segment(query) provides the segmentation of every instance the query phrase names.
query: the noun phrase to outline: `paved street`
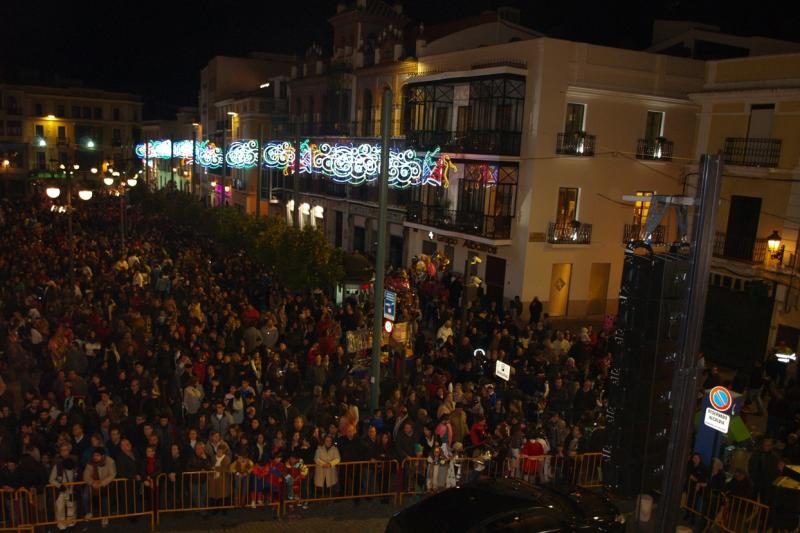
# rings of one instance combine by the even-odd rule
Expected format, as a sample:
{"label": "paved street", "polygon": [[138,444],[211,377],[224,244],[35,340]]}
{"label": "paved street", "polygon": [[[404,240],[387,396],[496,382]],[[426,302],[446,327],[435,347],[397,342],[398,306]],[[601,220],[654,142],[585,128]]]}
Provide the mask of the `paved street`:
{"label": "paved street", "polygon": [[[321,532],[328,533],[383,533],[389,518],[397,507],[376,502],[363,502],[358,507],[349,502],[314,504],[307,510],[289,514],[280,520],[276,520],[273,515],[266,516],[262,511],[241,510],[224,516],[220,515],[203,518],[197,513],[164,514],[157,531],[165,533],[194,533],[214,531],[244,533],[296,532],[301,533]],[[109,527],[117,533],[132,533],[145,530],[147,523],[141,520],[135,523],[124,520],[116,520]],[[100,531],[98,524],[93,524],[88,530]]]}

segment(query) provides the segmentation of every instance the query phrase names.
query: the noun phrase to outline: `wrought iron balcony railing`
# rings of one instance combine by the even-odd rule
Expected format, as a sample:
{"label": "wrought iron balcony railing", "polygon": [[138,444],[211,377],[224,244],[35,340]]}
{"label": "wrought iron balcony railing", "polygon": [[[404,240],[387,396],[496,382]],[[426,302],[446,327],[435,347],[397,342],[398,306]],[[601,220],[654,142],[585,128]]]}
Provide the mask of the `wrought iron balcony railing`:
{"label": "wrought iron balcony railing", "polygon": [[591,244],[592,225],[581,223],[577,221],[562,223],[555,223],[551,222],[548,226],[547,235],[547,242],[551,244]]}
{"label": "wrought iron balcony railing", "polygon": [[726,138],[724,148],[724,162],[728,164],[757,167],[775,167],[779,166],[781,147],[781,140],[769,138]]}
{"label": "wrought iron balcony railing", "polygon": [[595,151],[596,139],[595,135],[589,135],[582,132],[563,132],[558,134],[557,141],[556,153],[564,155],[587,156],[593,156]]}
{"label": "wrought iron balcony railing", "polygon": [[410,146],[418,150],[431,150],[439,147],[445,152],[503,155],[519,155],[521,138],[521,132],[495,131],[491,130],[462,132],[440,131],[417,131],[408,131],[407,138]]}
{"label": "wrought iron balcony railing", "polygon": [[428,206],[417,203],[408,204],[406,215],[406,220],[436,228],[448,230],[469,235],[484,237],[492,239],[510,239],[512,216],[494,216],[471,212],[452,210],[437,206]]}
{"label": "wrought iron balcony railing", "polygon": [[663,161],[671,161],[673,153],[673,142],[665,139],[645,139],[638,139],[636,154],[637,159]]}
{"label": "wrought iron balcony railing", "polygon": [[768,242],[767,238],[757,238],[751,248],[748,243],[739,239],[735,239],[728,243],[726,233],[717,231],[715,234],[714,246],[712,252],[714,256],[759,264],[764,262],[767,256]]}
{"label": "wrought iron balcony railing", "polygon": [[[623,243],[628,243],[634,241],[645,241],[644,226],[642,225],[624,224]],[[666,236],[665,226],[659,224],[652,233],[650,241],[653,243],[664,243]]]}

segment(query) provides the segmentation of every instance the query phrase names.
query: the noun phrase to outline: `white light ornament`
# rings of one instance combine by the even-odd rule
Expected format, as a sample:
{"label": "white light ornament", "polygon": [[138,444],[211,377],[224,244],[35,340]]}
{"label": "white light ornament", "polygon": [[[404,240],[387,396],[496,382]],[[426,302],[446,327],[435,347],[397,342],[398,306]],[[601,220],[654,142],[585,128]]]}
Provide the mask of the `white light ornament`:
{"label": "white light ornament", "polygon": [[241,140],[232,142],[226,153],[225,158],[226,162],[229,167],[239,169],[248,168],[252,168],[257,165],[258,157],[258,141],[251,139],[249,140]]}

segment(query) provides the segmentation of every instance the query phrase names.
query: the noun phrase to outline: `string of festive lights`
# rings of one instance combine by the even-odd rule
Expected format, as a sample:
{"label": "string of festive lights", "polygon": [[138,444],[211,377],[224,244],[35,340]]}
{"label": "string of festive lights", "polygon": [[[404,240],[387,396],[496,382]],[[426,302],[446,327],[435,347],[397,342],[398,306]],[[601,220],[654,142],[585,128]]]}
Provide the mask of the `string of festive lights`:
{"label": "string of festive lights", "polygon": [[232,168],[252,168],[258,165],[258,140],[240,140],[231,143],[225,155],[225,160],[228,166]]}
{"label": "string of festive lights", "polygon": [[[270,141],[263,144],[262,159],[264,167],[280,170],[286,175],[295,170],[296,162],[299,173],[324,175],[339,183],[359,185],[376,180],[380,174],[381,148],[379,144],[364,143],[360,144],[313,143],[306,139],[300,143],[298,148],[288,141]],[[391,148],[389,152],[388,185],[397,189],[425,185],[449,187],[449,173],[457,170],[448,155],[441,154],[439,147],[420,158],[413,149],[403,149]],[[258,166],[259,144],[255,138],[233,141],[225,150],[224,161],[230,168],[252,168]],[[141,158],[167,158],[171,156],[190,159],[192,155],[192,141],[176,141],[172,147],[168,139],[136,145],[136,154]],[[195,143],[197,164],[205,168],[219,169],[223,163],[222,149],[207,141]]]}

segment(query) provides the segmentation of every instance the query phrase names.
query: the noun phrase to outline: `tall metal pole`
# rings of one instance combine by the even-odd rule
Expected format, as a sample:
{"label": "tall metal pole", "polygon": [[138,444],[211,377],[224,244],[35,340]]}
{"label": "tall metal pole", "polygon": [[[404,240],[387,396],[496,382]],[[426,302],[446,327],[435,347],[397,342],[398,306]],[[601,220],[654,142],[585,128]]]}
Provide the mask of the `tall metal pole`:
{"label": "tall metal pole", "polygon": [[170,164],[170,184],[175,184],[174,177],[174,173],[175,169],[174,164],[174,141],[172,138],[170,141]]}
{"label": "tall metal pole", "polygon": [[667,451],[661,501],[658,506],[658,531],[669,532],[676,530],[686,469],[693,430],[693,422],[696,403],[696,391],[701,370],[696,367],[696,355],[699,351],[708,286],[709,271],[715,234],[715,221],[721,184],[722,166],[721,155],[702,155],[692,228],[692,267],[690,273],[689,300],[685,322],[685,330],[683,346],[673,382],[673,408],[670,440]]}
{"label": "tall metal pole", "polygon": [[[218,207],[223,207],[225,200],[225,190],[227,173],[226,148],[227,118],[225,121],[225,126],[223,129],[222,152],[223,165],[222,168],[221,185],[218,203]],[[216,196],[216,190],[215,193]]]}
{"label": "tall metal pole", "polygon": [[121,241],[122,249],[125,249],[126,236],[125,219],[125,198],[127,194],[127,188],[124,188],[122,193],[120,195],[120,217]]}
{"label": "tall metal pole", "polygon": [[145,143],[145,183],[148,188],[150,184],[150,166],[149,149],[150,143],[146,138]]}
{"label": "tall metal pole", "polygon": [[299,228],[299,185],[300,159],[301,155],[299,150],[300,146],[296,138],[295,140],[295,144],[297,148],[293,179],[293,191],[292,198],[294,202],[294,209],[292,213],[293,225]]}
{"label": "tall metal pole", "polygon": [[388,87],[384,89],[382,102],[381,173],[378,181],[379,191],[378,240],[377,255],[375,267],[373,337],[372,356],[371,391],[370,407],[373,412],[378,406],[380,391],[380,366],[383,314],[384,280],[386,257],[386,236],[388,189],[389,144],[391,132],[392,90]]}
{"label": "tall metal pole", "polygon": [[72,180],[71,175],[74,170],[70,166],[70,169],[66,170],[67,176],[67,195],[68,227],[69,270],[69,280],[70,284],[69,293],[69,300],[71,301],[74,296],[75,292],[74,253],[74,238],[72,216]]}
{"label": "tall metal pole", "polygon": [[196,136],[197,128],[194,124],[192,127],[192,162],[191,179],[190,188],[192,199],[195,200],[196,190],[196,171],[197,167],[196,162]]}
{"label": "tall metal pole", "polygon": [[257,157],[256,180],[255,203],[255,215],[256,219],[260,218],[261,204],[261,177],[262,170],[261,151],[262,143],[263,125],[259,123],[259,133],[257,143]]}

